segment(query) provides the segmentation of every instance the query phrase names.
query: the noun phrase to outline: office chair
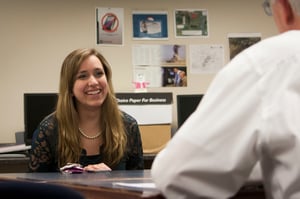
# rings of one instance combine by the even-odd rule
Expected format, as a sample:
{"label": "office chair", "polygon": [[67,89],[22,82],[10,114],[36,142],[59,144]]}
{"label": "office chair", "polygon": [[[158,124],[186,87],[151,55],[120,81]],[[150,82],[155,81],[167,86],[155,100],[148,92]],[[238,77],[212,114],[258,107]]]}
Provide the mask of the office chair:
{"label": "office chair", "polygon": [[7,181],[0,181],[0,188],[1,198],[19,199],[19,198],[42,199],[84,199],[83,195],[76,191],[67,187],[65,187],[61,185],[57,185],[45,183],[33,182],[23,181],[9,180]]}
{"label": "office chair", "polygon": [[169,124],[165,124],[161,125],[139,125],[141,136],[144,154],[156,154],[162,150],[170,139],[171,139],[171,125]]}

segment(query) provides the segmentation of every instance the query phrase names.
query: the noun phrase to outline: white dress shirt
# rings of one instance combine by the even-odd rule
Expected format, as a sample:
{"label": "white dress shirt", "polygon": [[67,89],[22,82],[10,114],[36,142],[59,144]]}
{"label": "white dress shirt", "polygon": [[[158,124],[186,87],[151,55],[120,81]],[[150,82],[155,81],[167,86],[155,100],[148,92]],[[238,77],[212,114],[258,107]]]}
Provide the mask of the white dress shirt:
{"label": "white dress shirt", "polygon": [[268,199],[300,199],[300,31],[290,31],[264,40],[248,48],[238,55],[217,74],[197,109],[176,133],[169,143],[156,157],[153,163],[151,171],[153,179],[157,187],[166,198],[174,199],[197,198],[205,197],[212,198],[227,198],[235,194],[247,181],[254,166],[260,162],[265,190]]}

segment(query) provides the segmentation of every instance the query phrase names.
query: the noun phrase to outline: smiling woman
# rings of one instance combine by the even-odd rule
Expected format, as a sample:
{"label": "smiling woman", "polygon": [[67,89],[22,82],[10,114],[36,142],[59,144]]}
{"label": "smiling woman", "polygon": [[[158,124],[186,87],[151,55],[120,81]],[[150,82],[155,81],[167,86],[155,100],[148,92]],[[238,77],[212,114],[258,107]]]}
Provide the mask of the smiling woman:
{"label": "smiling woman", "polygon": [[39,125],[35,131],[33,136],[29,167],[31,172],[38,171],[48,172],[51,171],[59,171],[59,168],[69,163],[78,163],[82,165],[84,169],[89,171],[127,169],[144,169],[142,144],[140,132],[136,119],[119,109],[112,83],[112,73],[110,65],[104,57],[99,52],[94,49],[77,49],[70,53],[65,59],[61,68],[59,92],[57,106],[55,112],[47,116]]}

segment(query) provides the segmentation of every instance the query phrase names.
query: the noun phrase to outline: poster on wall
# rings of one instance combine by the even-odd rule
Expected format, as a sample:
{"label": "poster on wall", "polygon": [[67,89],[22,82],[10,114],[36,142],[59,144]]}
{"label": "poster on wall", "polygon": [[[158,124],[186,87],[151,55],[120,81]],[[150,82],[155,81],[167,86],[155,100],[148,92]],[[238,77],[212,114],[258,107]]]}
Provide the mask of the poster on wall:
{"label": "poster on wall", "polygon": [[133,38],[136,39],[164,39],[168,39],[168,31],[167,16],[167,12],[163,11],[133,11],[132,13],[133,33]]}
{"label": "poster on wall", "polygon": [[134,79],[133,81],[136,89],[144,89],[148,87],[187,87],[187,76],[186,53],[186,45],[171,44],[161,45],[154,45],[134,45],[132,49],[133,53],[133,75]]}
{"label": "poster on wall", "polygon": [[224,63],[224,47],[221,45],[214,45],[198,44],[200,45],[194,44],[196,45],[190,45],[190,69],[191,73],[195,74],[212,73],[216,73],[223,67]]}
{"label": "poster on wall", "polygon": [[191,10],[193,9],[177,9],[173,12],[175,12],[174,17],[176,18],[174,19],[175,25],[174,24],[175,31],[175,36],[178,37],[208,37],[208,11],[203,9]]}
{"label": "poster on wall", "polygon": [[123,14],[124,12],[123,8],[106,8],[98,7],[100,8],[96,8],[96,41],[97,45],[123,45],[123,29],[124,24],[123,20],[124,18]]}
{"label": "poster on wall", "polygon": [[245,49],[258,42],[261,40],[261,34],[259,33],[229,33],[228,35],[229,45],[230,55],[230,59],[234,58],[235,56]]}

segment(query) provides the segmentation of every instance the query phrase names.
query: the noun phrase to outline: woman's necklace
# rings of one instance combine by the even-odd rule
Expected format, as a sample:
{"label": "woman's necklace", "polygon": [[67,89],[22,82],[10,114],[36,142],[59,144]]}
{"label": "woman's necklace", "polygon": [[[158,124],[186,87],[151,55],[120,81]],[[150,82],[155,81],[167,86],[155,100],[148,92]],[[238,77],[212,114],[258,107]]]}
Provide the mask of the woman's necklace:
{"label": "woman's necklace", "polygon": [[81,135],[88,139],[95,139],[99,137],[102,133],[102,131],[101,131],[93,136],[88,136],[90,135],[85,134],[81,128],[78,128],[80,133],[81,133]]}

